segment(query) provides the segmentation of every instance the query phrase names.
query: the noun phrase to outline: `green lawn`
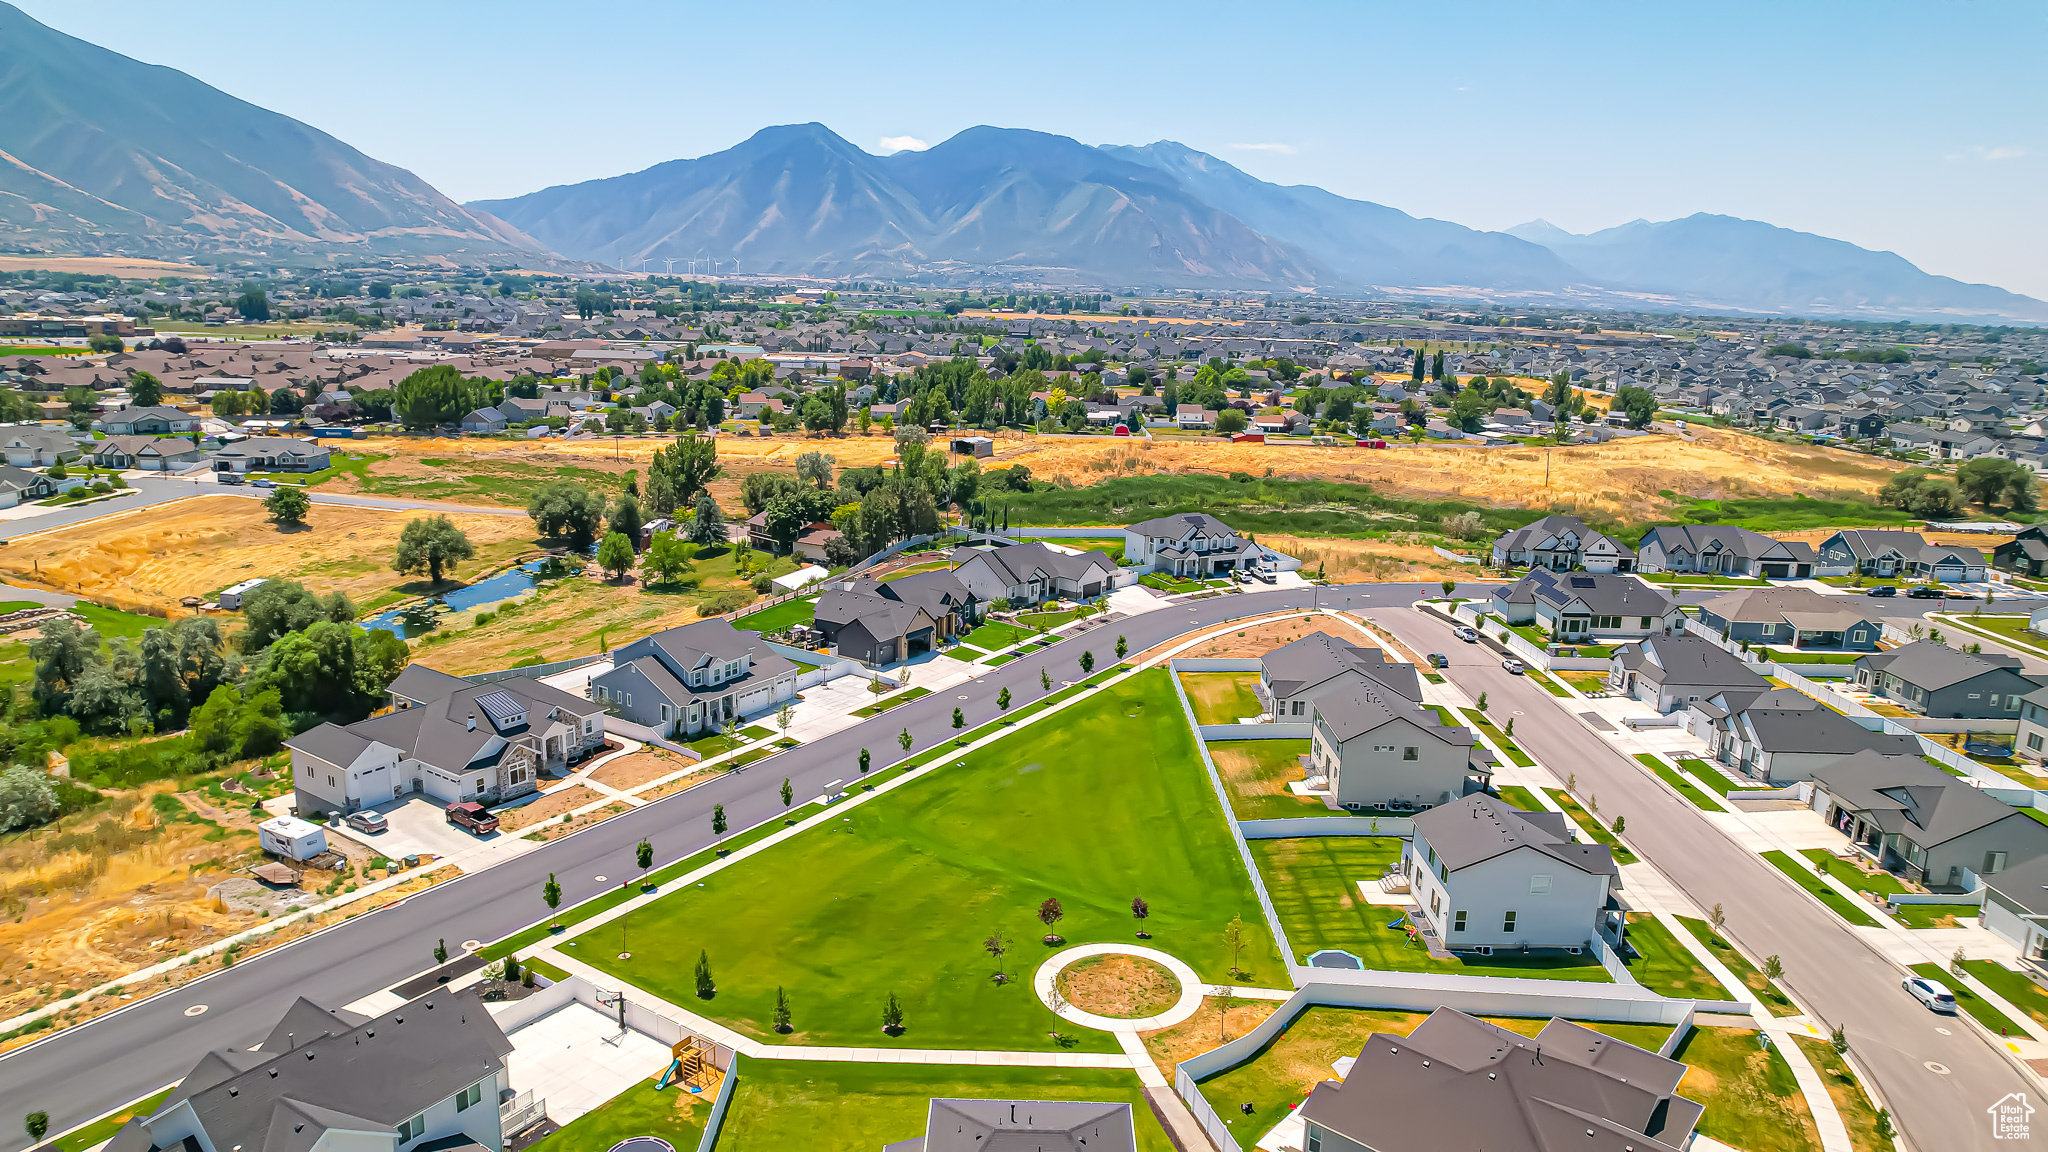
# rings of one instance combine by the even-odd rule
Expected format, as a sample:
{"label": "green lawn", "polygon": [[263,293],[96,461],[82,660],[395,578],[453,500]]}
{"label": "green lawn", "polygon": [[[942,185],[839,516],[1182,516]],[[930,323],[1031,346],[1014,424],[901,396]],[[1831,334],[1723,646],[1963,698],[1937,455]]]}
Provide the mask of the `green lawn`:
{"label": "green lawn", "polygon": [[70,609],[75,613],[104,640],[123,638],[139,639],[146,629],[169,627],[169,621],[156,617],[119,611],[80,600]]}
{"label": "green lawn", "polygon": [[1980,960],[1965,960],[1965,970],[2015,1007],[2032,1017],[2038,1023],[2048,1027],[2048,993],[2024,974],[2012,971],[1995,962]]}
{"label": "green lawn", "polygon": [[[885,1144],[925,1135],[931,1098],[976,1098],[1130,1103],[1139,1152],[1173,1152],[1174,1146],[1149,1106],[1134,1072],[1107,1069],[885,1064],[763,1060],[743,1060],[737,1086],[716,1145],[720,1152],[874,1152]],[[611,1144],[594,1140],[576,1144],[576,1152],[603,1152]],[[678,1152],[691,1152],[692,1146],[671,1139]]]}
{"label": "green lawn", "polygon": [[1808,1106],[1784,1057],[1774,1049],[1761,1048],[1756,1031],[1741,1028],[1693,1027],[1673,1056],[1689,1066],[1676,1094],[1706,1105],[1697,1131],[1747,1152],[1812,1152],[1822,1146]]}
{"label": "green lawn", "polygon": [[1653,754],[1635,754],[1636,759],[1651,770],[1662,780],[1671,786],[1696,807],[1708,811],[1723,811],[1724,807],[1687,778],[1681,775],[1660,757]]}
{"label": "green lawn", "polygon": [[1463,709],[1465,716],[1508,756],[1515,765],[1522,767],[1531,766],[1536,762],[1521,750],[1511,737],[1491,722],[1484,713],[1474,709]]}
{"label": "green lawn", "polygon": [[875,703],[856,710],[851,714],[858,717],[871,717],[899,705],[930,694],[930,688],[913,687],[908,690],[891,695]]}
{"label": "green lawn", "polygon": [[1254,688],[1258,681],[1258,674],[1253,672],[1181,673],[1181,681],[1198,725],[1234,724],[1242,717],[1255,717],[1263,714],[1265,709]]}
{"label": "green lawn", "polygon": [[1978,918],[1982,910],[1978,905],[1956,904],[1903,904],[1898,907],[1897,918],[1911,928],[1926,929],[1956,927],[1951,921],[1964,918]]}
{"label": "green lawn", "polygon": [[1525,674],[1527,678],[1537,683],[1554,696],[1562,698],[1569,698],[1571,693],[1558,682],[1543,672],[1531,668]]}
{"label": "green lawn", "polygon": [[1748,786],[1735,782],[1709,762],[1695,757],[1677,760],[1678,766],[1697,780],[1709,791],[1724,797],[1731,791]]}
{"label": "green lawn", "polygon": [[1825,849],[1806,849],[1801,852],[1815,867],[1856,891],[1875,893],[1882,896],[1890,896],[1909,892],[1908,888],[1894,876],[1884,872],[1866,872],[1850,861],[1842,859]]}
{"label": "green lawn", "polygon": [[1764,858],[1850,923],[1862,927],[1878,927],[1879,923],[1870,912],[1845,898],[1824,884],[1814,872],[1780,849],[1761,853]]}
{"label": "green lawn", "polygon": [[1767,657],[1777,663],[1792,664],[1851,665],[1867,653],[1849,652],[1825,652],[1795,649],[1770,649]]}
{"label": "green lawn", "polygon": [[[1989,1029],[2002,1035],[2025,1035],[2024,1030],[2001,1012],[1970,990],[1944,966],[1931,963],[1910,965],[1910,970],[1919,975],[1940,983],[1953,993],[1959,1009],[1966,1012]],[[1968,971],[1969,961],[1964,965]]]}
{"label": "green lawn", "polygon": [[1983,614],[1964,617],[1959,620],[1965,631],[1980,630],[2008,643],[2037,651],[2048,652],[2048,637],[2028,630],[2029,617],[2024,615],[2005,615]]}
{"label": "green lawn", "polygon": [[1502,786],[1497,789],[1500,799],[1517,808],[1529,812],[1546,811],[1537,796],[1526,788],[1519,786]]}
{"label": "green lawn", "polygon": [[1714,574],[1683,572],[1661,572],[1657,573],[1639,573],[1642,579],[1659,584],[1685,584],[1715,586],[1768,586],[1768,581],[1759,578],[1723,576]]}
{"label": "green lawn", "polygon": [[806,597],[781,603],[761,611],[742,616],[734,622],[736,627],[767,635],[786,631],[795,625],[812,623],[816,607],[816,597]]}
{"label": "green lawn", "polygon": [[[903,1047],[1045,1048],[1057,1021],[1021,980],[998,986],[983,940],[999,929],[1014,940],[1005,970],[1027,975],[1049,951],[1035,913],[1049,896],[1065,907],[1056,929],[1070,943],[1133,939],[1132,898],[1148,900],[1150,944],[1180,956],[1210,980],[1225,980],[1230,964],[1224,926],[1240,917],[1252,941],[1238,962],[1252,982],[1274,984],[1285,976],[1163,668],[1091,692],[1059,717],[957,760],[884,797],[626,917],[634,959],[617,962],[609,945],[585,962],[772,1043],[887,1045],[879,1014],[893,992],[906,1013]],[[690,966],[704,949],[721,984],[713,1001],[697,1001]],[[767,1027],[778,985],[794,1002],[796,1032],[785,1039]],[[1084,1049],[1116,1051],[1111,1036],[1073,1029]],[[831,879],[793,885],[791,876]]]}
{"label": "green lawn", "polygon": [[1566,790],[1545,788],[1544,792],[1597,842],[1608,846],[1619,863],[1635,862],[1637,858],[1634,853],[1618,840],[1603,822],[1593,817]]}
{"label": "green lawn", "polygon": [[1811,1037],[1795,1036],[1795,1040],[1821,1075],[1847,1127],[1855,1152],[1887,1152],[1895,1146],[1890,1140],[1878,1135],[1878,1111],[1840,1053],[1835,1052],[1831,1044]]}
{"label": "green lawn", "polygon": [[[653,1079],[641,1080],[598,1109],[584,1115],[529,1147],[529,1152],[594,1152],[606,1149],[634,1136],[656,1136],[682,1152],[694,1150],[702,1136],[714,1101],[711,1093],[692,1094],[678,1087],[657,1090]],[[745,1077],[763,1062],[743,1062],[742,1085]],[[649,1074],[658,1077],[659,1069]]]}
{"label": "green lawn", "polygon": [[1014,652],[1007,652],[992,656],[980,661],[983,666],[994,666],[1006,663],[1017,658],[1022,653]]}
{"label": "green lawn", "polygon": [[1309,740],[1237,740],[1210,742],[1208,750],[1228,793],[1233,815],[1240,820],[1336,816],[1342,814],[1328,808],[1319,798],[1297,796],[1286,789],[1287,781],[1303,778],[1300,757],[1309,752]]}
{"label": "green lawn", "polygon": [[683,742],[682,746],[697,752],[705,759],[727,752],[744,744],[747,740],[737,737],[729,737],[716,731],[712,731]]}
{"label": "green lawn", "polygon": [[1741,980],[1774,1016],[1799,1015],[1799,1010],[1764,974],[1730,943],[1714,935],[1711,924],[1703,919],[1680,916],[1679,920],[1683,926]]}
{"label": "green lawn", "polygon": [[1034,634],[1029,630],[998,622],[982,624],[963,638],[963,642],[989,651],[994,651],[1028,639]]}
{"label": "green lawn", "polygon": [[113,1114],[83,1126],[51,1142],[51,1146],[59,1152],[83,1152],[106,1142],[133,1117],[150,1115],[175,1089],[167,1088]]}
{"label": "green lawn", "polygon": [[1640,985],[1667,997],[1701,1000],[1726,1000],[1730,994],[1677,938],[1653,916],[1645,913],[1628,913],[1626,941],[1641,955],[1627,966]]}
{"label": "green lawn", "polygon": [[1410,942],[1400,907],[1370,904],[1361,899],[1356,883],[1375,880],[1400,859],[1403,841],[1389,837],[1317,837],[1249,841],[1250,847],[1298,960],[1305,963],[1309,955],[1324,948],[1341,949],[1359,957],[1369,969],[1459,973],[1468,975],[1549,977],[1589,981],[1610,981],[1608,973],[1590,954],[1517,960],[1504,957],[1434,960],[1419,942]]}

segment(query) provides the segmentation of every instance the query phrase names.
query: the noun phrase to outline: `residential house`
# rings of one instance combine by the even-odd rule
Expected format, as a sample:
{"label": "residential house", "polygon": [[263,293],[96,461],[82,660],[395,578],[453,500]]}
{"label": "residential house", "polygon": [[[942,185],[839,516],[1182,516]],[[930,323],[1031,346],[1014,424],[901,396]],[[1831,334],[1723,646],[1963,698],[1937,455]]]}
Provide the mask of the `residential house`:
{"label": "residential house", "polygon": [[1144,570],[1162,572],[1177,576],[1207,577],[1222,571],[1256,568],[1299,567],[1297,562],[1241,537],[1233,528],[1207,513],[1185,513],[1145,521],[1125,527],[1125,558]]}
{"label": "residential house", "polygon": [[1597,637],[1636,639],[1658,633],[1669,635],[1683,631],[1684,615],[1672,597],[1630,574],[1561,573],[1537,567],[1513,584],[1494,587],[1490,600],[1491,610],[1512,624],[1535,624],[1559,642],[1585,642]]}
{"label": "residential house", "polygon": [[1761,694],[1749,703],[1732,709],[1711,726],[1708,738],[1711,756],[1748,777],[1781,787],[1811,779],[1816,769],[1861,752],[1874,751],[1884,755],[1917,755],[1917,738],[1871,730],[1801,694],[1785,690]]}
{"label": "residential house", "polygon": [[2019,531],[2013,539],[1994,548],[1991,565],[1999,570],[2038,578],[2048,573],[2048,526],[2030,525]]}
{"label": "residential house", "polygon": [[758,633],[741,630],[717,616],[645,636],[614,650],[611,669],[592,677],[591,688],[597,701],[626,720],[660,731],[683,735],[713,729],[795,699],[798,666],[772,650]]}
{"label": "residential house", "polygon": [[45,474],[31,471],[12,465],[0,465],[0,508],[14,507],[26,502],[31,502],[55,496],[59,491],[57,483]]}
{"label": "residential house", "polygon": [[2008,861],[2005,869],[1983,877],[1984,893],[1979,925],[2012,945],[2029,965],[2028,976],[2048,979],[2048,933],[2048,856],[2023,862]]}
{"label": "residential house", "polygon": [[1577,843],[1562,812],[1524,812],[1489,794],[1474,794],[1416,815],[1400,866],[1408,880],[1418,926],[1453,952],[1560,951],[1576,953],[1589,949],[1609,913],[1610,889],[1620,887],[1620,874],[1609,847]]}
{"label": "residential house", "polygon": [[1552,515],[1506,533],[1494,542],[1491,563],[1498,568],[1539,567],[1559,571],[1578,569],[1594,572],[1626,572],[1633,569],[1637,560],[1636,552],[1617,540],[1591,529],[1575,517]]}
{"label": "residential house", "polygon": [[134,436],[110,436],[94,443],[92,461],[96,466],[111,469],[167,470],[178,465],[194,463],[201,458],[201,448],[190,439],[183,437],[158,438],[154,436],[138,435]]}
{"label": "residential house", "polygon": [[2022,698],[2043,686],[2022,673],[2020,658],[2000,653],[1970,654],[1930,640],[1922,640],[1893,649],[1859,657],[1854,668],[1857,685],[1908,710],[1929,717],[1981,719],[2016,719],[2021,710]]}
{"label": "residential house", "polygon": [[1800,541],[1780,541],[1746,529],[1716,525],[1654,526],[1638,544],[1639,572],[1692,572],[1759,577],[1770,579],[1803,578],[1814,576],[1817,559],[1814,547]]}
{"label": "residential house", "polygon": [[511,1134],[501,1130],[500,1102],[513,1094],[506,1060],[514,1048],[472,987],[454,991],[444,986],[373,1018],[350,1011],[325,1009],[300,996],[257,1047],[226,1047],[208,1052],[163,1100],[124,1124],[105,1145],[106,1152],[153,1152],[170,1149],[257,1152],[358,1149],[398,1152],[500,1152]]}
{"label": "residential house", "polygon": [[1414,810],[1445,804],[1478,789],[1493,771],[1489,755],[1477,746],[1470,731],[1462,726],[1445,726],[1437,714],[1369,676],[1339,682],[1314,695],[1309,773],[1326,779],[1330,794],[1339,806],[1349,809]]}
{"label": "residential house", "polygon": [[1974,582],[1986,579],[1984,556],[1975,548],[1930,543],[1918,533],[1894,530],[1845,529],[1824,540],[1818,547],[1821,575],[1912,576],[1947,582]]}
{"label": "residential house", "polygon": [[1174,418],[1176,425],[1183,429],[1197,429],[1204,430],[1213,428],[1217,414],[1198,405],[1181,404],[1176,407]]}
{"label": "residential house", "polygon": [[793,554],[807,560],[820,563],[828,562],[833,543],[844,539],[844,534],[829,524],[820,522],[811,524],[797,537],[792,549]]}
{"label": "residential house", "polygon": [[479,408],[465,416],[461,422],[461,431],[468,433],[491,433],[504,431],[508,425],[506,414],[496,407]]}
{"label": "residential house", "polygon": [[1971,892],[2009,868],[2048,858],[2048,826],[1915,755],[1888,756],[1866,751],[1815,770],[1812,807],[1882,867],[1935,890]]}
{"label": "residential house", "polygon": [[1333,688],[1353,686],[1363,680],[1420,706],[1423,700],[1418,672],[1413,664],[1390,660],[1379,647],[1362,646],[1319,630],[1265,654],[1261,659],[1259,691],[1273,720],[1311,723],[1318,697]]}
{"label": "residential house", "polygon": [[224,446],[213,453],[213,470],[219,472],[277,471],[306,473],[324,470],[329,466],[330,453],[328,447],[316,440],[271,436],[254,436]]}
{"label": "residential house", "polygon": [[1882,636],[1882,622],[1857,599],[1823,595],[1801,587],[1749,588],[1718,596],[1701,603],[1697,623],[1731,643],[1861,651],[1875,651]]}
{"label": "residential house", "polygon": [[1667,714],[1728,691],[1759,691],[1769,687],[1769,682],[1720,646],[1698,636],[1673,637],[1652,637],[1620,648],[1612,654],[1607,681],[1612,689],[1628,697],[1654,706],[1659,713]]}
{"label": "residential house", "polygon": [[0,457],[6,464],[22,467],[47,467],[75,459],[83,453],[80,444],[64,429],[31,425],[16,425],[0,428]]}
{"label": "residential house", "polygon": [[1118,567],[1103,551],[1077,553],[1038,542],[1024,542],[996,548],[962,547],[952,552],[953,574],[979,599],[984,601],[1009,600],[1014,606],[1033,605],[1053,598],[1087,602],[1113,590]]}
{"label": "residential house", "polygon": [[934,648],[942,642],[971,630],[979,617],[980,600],[951,570],[921,573],[886,581],[862,579],[834,584],[820,595],[813,622],[839,654],[876,665],[893,663]]}
{"label": "residential house", "polygon": [[109,414],[93,422],[95,429],[110,435],[168,435],[195,430],[200,417],[174,408],[158,406],[154,407],[130,408]]}
{"label": "residential house", "polygon": [[446,804],[465,800],[494,805],[538,790],[541,775],[560,774],[605,742],[604,707],[524,676],[480,685],[414,663],[390,684],[391,711],[345,726],[325,722],[285,741],[291,753],[298,813],[343,812],[384,804],[408,792],[422,793]]}
{"label": "residential house", "polygon": [[925,1135],[883,1145],[883,1152],[1137,1152],[1132,1104],[1126,1102],[1034,1101],[991,1099],[934,1099],[929,1102]]}
{"label": "residential house", "polygon": [[2015,745],[2017,755],[2024,760],[2038,764],[2048,760],[2048,687],[2022,695]]}
{"label": "residential house", "polygon": [[1595,1152],[1676,1152],[1689,1147],[1704,1106],[1675,1094],[1687,1065],[1560,1018],[1552,1018],[1534,1038],[1441,1006],[1408,1034],[1372,1033],[1339,1081],[1320,1081],[1297,1110],[1305,1128],[1300,1146],[1310,1152],[1558,1152],[1565,1147]]}

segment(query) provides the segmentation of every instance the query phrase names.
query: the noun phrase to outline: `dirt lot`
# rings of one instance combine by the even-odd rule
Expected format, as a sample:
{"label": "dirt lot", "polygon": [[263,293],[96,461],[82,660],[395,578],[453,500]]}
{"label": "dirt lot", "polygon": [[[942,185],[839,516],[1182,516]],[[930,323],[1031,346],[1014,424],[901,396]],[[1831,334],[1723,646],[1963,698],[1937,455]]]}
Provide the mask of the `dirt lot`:
{"label": "dirt lot", "polygon": [[1069,1002],[1087,1012],[1122,1019],[1142,1019],[1170,1009],[1182,995],[1179,982],[1167,968],[1151,960],[1125,955],[1105,955],[1078,960],[1061,973],[1059,980],[1063,994]]}
{"label": "dirt lot", "polygon": [[[314,504],[304,528],[284,529],[272,522],[258,502],[235,496],[207,496],[157,506],[16,541],[0,549],[0,574],[11,581],[80,594],[110,606],[175,608],[184,596],[206,596],[253,575],[298,579],[317,591],[344,591],[360,603],[407,580],[390,569],[390,558],[406,522],[423,514]],[[468,573],[532,548],[532,522],[520,517],[458,514],[452,517],[477,548],[478,559],[463,567]]]}
{"label": "dirt lot", "polygon": [[614,802],[600,809],[577,816],[567,823],[556,822],[547,825],[536,832],[535,837],[546,842],[565,836],[589,826],[631,810],[631,806],[622,802]]}
{"label": "dirt lot", "polygon": [[689,762],[678,756],[664,751],[642,751],[610,762],[590,775],[594,781],[618,789],[628,791],[650,781],[682,770],[689,766]]}
{"label": "dirt lot", "polygon": [[[1317,631],[1325,631],[1355,643],[1364,643],[1358,633],[1339,622],[1324,617],[1292,617],[1242,622],[1237,629],[1197,644],[1177,654],[1181,658],[1243,658],[1263,656],[1267,652]],[[1181,642],[1177,640],[1142,654],[1141,658],[1155,656]]]}
{"label": "dirt lot", "polygon": [[495,620],[485,628],[468,631],[455,630],[432,633],[433,642],[416,646],[414,658],[437,669],[456,675],[506,668],[528,658],[553,661],[596,652],[658,630],[697,621],[696,600],[684,595],[645,591],[639,584],[615,585],[588,578],[568,579],[522,600],[512,609],[498,609]]}
{"label": "dirt lot", "polygon": [[1231,1001],[1227,1021],[1223,1017],[1223,1000],[1217,997],[1206,997],[1196,1015],[1172,1028],[1142,1033],[1141,1037],[1155,1064],[1169,1080],[1173,1078],[1178,1062],[1211,1050],[1226,1040],[1240,1036],[1255,1027],[1280,1007],[1279,1001]]}
{"label": "dirt lot", "polygon": [[578,783],[546,793],[542,798],[522,806],[500,812],[500,828],[506,832],[516,831],[558,818],[578,808],[595,803],[603,798],[602,794]]}

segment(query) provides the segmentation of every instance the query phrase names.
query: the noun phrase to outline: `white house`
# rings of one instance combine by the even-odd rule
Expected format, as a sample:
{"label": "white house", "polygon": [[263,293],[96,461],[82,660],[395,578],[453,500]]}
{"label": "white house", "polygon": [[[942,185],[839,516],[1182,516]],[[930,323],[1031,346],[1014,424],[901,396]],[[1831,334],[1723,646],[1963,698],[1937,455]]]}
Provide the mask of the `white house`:
{"label": "white house", "polygon": [[1461,726],[1443,726],[1438,714],[1397,694],[1376,681],[1361,676],[1353,681],[1339,683],[1316,695],[1312,731],[1309,773],[1325,777],[1335,802],[1348,809],[1380,809],[1406,811],[1450,803],[1478,787],[1473,777],[1487,778],[1493,771],[1486,753],[1477,749],[1471,731]]}
{"label": "white house", "polygon": [[1006,599],[1016,605],[1035,604],[1048,599],[1092,600],[1114,589],[1118,566],[1102,551],[1078,553],[1058,550],[1041,542],[1024,542],[997,548],[962,547],[952,552],[953,574],[980,601]]}
{"label": "white house", "polygon": [[1551,515],[1504,534],[1493,545],[1491,560],[1494,567],[1540,567],[1559,571],[1580,568],[1590,572],[1625,572],[1634,568],[1637,553],[1621,542],[1590,528],[1577,518],[1561,515]]}
{"label": "white house", "polygon": [[1672,597],[1630,574],[1559,573],[1538,567],[1512,585],[1495,587],[1490,598],[1493,611],[1512,624],[1535,623],[1558,641],[1586,641],[1595,638],[1639,639],[1654,634],[1673,635],[1684,631],[1684,614]]}
{"label": "white house", "polygon": [[1575,842],[1561,813],[1520,811],[1492,795],[1476,794],[1416,815],[1403,861],[1416,914],[1449,950],[1482,954],[1529,949],[1577,951],[1589,948],[1621,877],[1608,847]]}
{"label": "white house", "polygon": [[1291,570],[1299,567],[1299,561],[1241,537],[1235,529],[1207,513],[1186,513],[1157,518],[1125,527],[1125,557],[1142,570],[1157,571],[1177,576],[1207,577],[1221,571],[1257,568]]}
{"label": "white house", "polygon": [[1419,705],[1422,701],[1419,676],[1414,665],[1391,660],[1377,647],[1362,646],[1319,630],[1262,656],[1259,691],[1274,722],[1312,722],[1318,698],[1333,689],[1368,680],[1385,690]]}

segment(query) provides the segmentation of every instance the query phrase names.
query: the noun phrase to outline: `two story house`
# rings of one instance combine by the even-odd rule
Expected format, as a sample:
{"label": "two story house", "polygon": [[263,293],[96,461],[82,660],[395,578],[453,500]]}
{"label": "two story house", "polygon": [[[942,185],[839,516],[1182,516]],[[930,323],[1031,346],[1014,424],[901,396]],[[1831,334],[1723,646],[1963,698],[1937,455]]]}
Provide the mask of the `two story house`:
{"label": "two story house", "polygon": [[2048,528],[2041,525],[2029,525],[2021,530],[2011,541],[1997,545],[1993,550],[1992,566],[1999,570],[2037,578],[2048,573]]}
{"label": "two story house", "polygon": [[1311,727],[1310,775],[1324,777],[1334,801],[1344,809],[1408,811],[1448,803],[1480,788],[1493,771],[1489,753],[1478,747],[1469,728],[1444,725],[1437,713],[1364,676],[1340,682],[1315,695]]}
{"label": "two story house", "polygon": [[1637,639],[1654,634],[1672,635],[1683,630],[1684,615],[1672,597],[1630,574],[1562,573],[1539,567],[1511,585],[1496,586],[1490,598],[1491,611],[1513,624],[1536,624],[1558,642],[1584,642],[1596,638]]}
{"label": "two story house", "polygon": [[591,690],[597,703],[625,719],[661,732],[684,736],[716,727],[794,700],[798,666],[772,650],[758,633],[740,630],[721,617],[712,617],[643,637],[614,650],[611,668],[592,677]]}
{"label": "two story house", "polygon": [[1118,567],[1104,551],[1077,553],[1034,541],[993,548],[963,547],[952,552],[953,574],[979,601],[1007,600],[1018,607],[1053,599],[1090,601],[1113,590]]}
{"label": "two story house", "polygon": [[1577,518],[1563,515],[1551,515],[1506,533],[1495,541],[1490,558],[1494,567],[1505,569],[1515,567],[1547,568],[1556,571],[1580,569],[1592,572],[1626,572],[1634,569],[1638,553],[1621,542],[1590,528]]}
{"label": "two story house", "polygon": [[1261,659],[1259,693],[1274,721],[1312,722],[1318,697],[1332,689],[1365,681],[1420,706],[1422,702],[1421,682],[1414,664],[1389,660],[1380,648],[1359,645],[1319,630],[1265,654]]}
{"label": "two story house", "polygon": [[1401,867],[1409,880],[1414,917],[1449,950],[1490,955],[1497,951],[1584,951],[1603,927],[1613,927],[1609,891],[1620,887],[1620,875],[1609,848],[1576,842],[1562,813],[1524,812],[1493,796],[1477,793],[1414,816],[1412,837],[1405,846]]}
{"label": "two story house", "polygon": [[1225,523],[1205,513],[1188,513],[1157,518],[1125,527],[1125,558],[1141,569],[1185,577],[1208,577],[1222,571],[1293,566],[1290,559],[1244,538]]}

